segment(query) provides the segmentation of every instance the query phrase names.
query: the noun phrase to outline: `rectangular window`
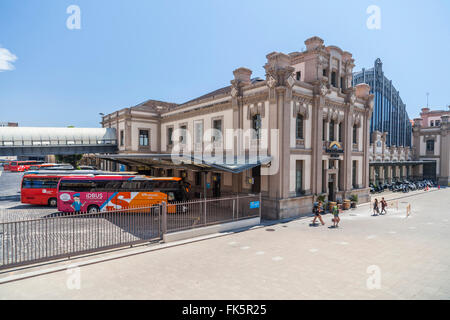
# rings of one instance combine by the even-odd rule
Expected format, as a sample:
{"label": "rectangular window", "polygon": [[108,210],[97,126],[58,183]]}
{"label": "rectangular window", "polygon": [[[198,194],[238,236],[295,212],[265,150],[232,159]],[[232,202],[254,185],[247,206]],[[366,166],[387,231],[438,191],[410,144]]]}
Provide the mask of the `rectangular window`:
{"label": "rectangular window", "polygon": [[202,184],[202,172],[195,172],[195,185],[197,186],[201,186]]}
{"label": "rectangular window", "polygon": [[261,127],[261,116],[258,114],[257,114],[253,116],[252,120],[253,138],[256,139],[260,139]]}
{"label": "rectangular window", "polygon": [[322,133],[323,139],[321,140],[325,141],[327,140],[326,133],[326,129],[327,123],[324,119],[323,122],[323,128]]}
{"label": "rectangular window", "polygon": [[343,89],[345,89],[344,77],[341,77],[340,80],[340,87]]}
{"label": "rectangular window", "polygon": [[335,141],[334,128],[335,128],[334,121],[330,121],[329,128],[329,141]]}
{"label": "rectangular window", "polygon": [[353,127],[353,135],[352,133],[353,144],[357,144],[357,127],[355,124]]}
{"label": "rectangular window", "polygon": [[357,171],[357,160],[353,160],[352,163],[352,185],[354,189],[357,189],[357,181],[356,177]]}
{"label": "rectangular window", "polygon": [[173,127],[168,127],[167,130],[167,137],[168,145],[173,145],[173,141],[172,137],[173,133]]}
{"label": "rectangular window", "polygon": [[434,152],[434,142],[436,141],[432,140],[427,140],[426,145],[426,151],[429,152]]}
{"label": "rectangular window", "polygon": [[434,122],[432,119],[430,122],[430,126],[433,127],[434,126]]}
{"label": "rectangular window", "polygon": [[338,141],[341,142],[342,142],[342,128],[343,124],[341,123],[339,123],[338,126]]}
{"label": "rectangular window", "polygon": [[296,182],[296,189],[295,189],[297,197],[298,196],[302,194],[303,194],[302,184],[303,172],[303,160],[297,160],[296,163],[296,178],[295,176]]}
{"label": "rectangular window", "polygon": [[222,139],[222,120],[218,119],[217,120],[213,120],[213,130],[214,128],[213,135],[213,141],[216,142],[220,142]]}
{"label": "rectangular window", "polygon": [[303,116],[299,114],[298,113],[296,120],[296,139],[304,139],[303,128]]}
{"label": "rectangular window", "polygon": [[120,130],[120,146],[124,146],[124,131],[122,130]]}
{"label": "rectangular window", "polygon": [[149,131],[147,130],[139,130],[139,145],[142,146],[148,146],[149,144]]}
{"label": "rectangular window", "polygon": [[336,73],[334,70],[331,74],[331,84],[334,88],[335,87],[337,86],[336,79]]}
{"label": "rectangular window", "polygon": [[181,127],[180,125],[180,133],[179,142],[183,144],[186,144],[187,143],[186,139],[187,141],[187,127],[186,125],[182,125]]}
{"label": "rectangular window", "polygon": [[195,136],[194,141],[195,139],[195,143],[200,144],[202,143],[203,135],[203,122],[199,121],[197,122],[195,122],[195,130],[194,132]]}
{"label": "rectangular window", "polygon": [[301,79],[301,73],[302,72],[298,71],[296,73],[296,80],[300,81]]}

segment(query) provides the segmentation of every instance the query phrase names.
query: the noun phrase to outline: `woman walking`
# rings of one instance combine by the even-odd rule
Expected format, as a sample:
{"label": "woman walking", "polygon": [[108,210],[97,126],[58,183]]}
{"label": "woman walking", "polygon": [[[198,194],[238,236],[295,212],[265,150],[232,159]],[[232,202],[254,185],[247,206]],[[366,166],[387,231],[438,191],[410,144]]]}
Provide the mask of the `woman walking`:
{"label": "woman walking", "polygon": [[373,215],[375,216],[379,214],[379,208],[378,199],[375,199],[373,209]]}
{"label": "woman walking", "polygon": [[319,219],[322,225],[324,225],[324,223],[323,221],[320,213],[322,212],[322,203],[320,200],[318,203],[314,203],[313,212],[315,215],[314,220],[313,218],[312,224],[315,224],[317,218]]}

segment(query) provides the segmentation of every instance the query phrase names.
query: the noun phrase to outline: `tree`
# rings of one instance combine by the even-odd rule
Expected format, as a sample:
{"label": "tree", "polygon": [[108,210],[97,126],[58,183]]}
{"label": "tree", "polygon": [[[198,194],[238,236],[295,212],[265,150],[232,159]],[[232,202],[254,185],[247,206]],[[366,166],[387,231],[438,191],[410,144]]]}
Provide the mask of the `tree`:
{"label": "tree", "polygon": [[64,163],[68,163],[72,165],[75,169],[78,169],[79,167],[79,163],[81,159],[83,156],[83,154],[75,154],[71,155],[55,155],[56,161],[59,162]]}

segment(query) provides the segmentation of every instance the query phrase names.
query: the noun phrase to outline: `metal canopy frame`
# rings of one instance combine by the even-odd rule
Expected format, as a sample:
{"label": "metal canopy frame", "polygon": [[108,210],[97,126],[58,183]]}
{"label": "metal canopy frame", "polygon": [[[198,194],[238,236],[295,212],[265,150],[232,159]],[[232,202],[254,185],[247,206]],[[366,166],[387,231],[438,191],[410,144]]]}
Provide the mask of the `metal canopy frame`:
{"label": "metal canopy frame", "polygon": [[[271,156],[234,156],[233,162],[226,162],[226,155],[222,155],[222,161],[217,161],[219,157],[200,157],[193,155],[182,154],[178,155],[166,154],[116,154],[112,155],[96,155],[97,158],[127,165],[133,165],[155,167],[178,168],[195,170],[196,171],[218,171],[234,173],[239,173],[257,166],[267,165],[271,162],[272,158]],[[175,159],[181,163],[174,163]]]}

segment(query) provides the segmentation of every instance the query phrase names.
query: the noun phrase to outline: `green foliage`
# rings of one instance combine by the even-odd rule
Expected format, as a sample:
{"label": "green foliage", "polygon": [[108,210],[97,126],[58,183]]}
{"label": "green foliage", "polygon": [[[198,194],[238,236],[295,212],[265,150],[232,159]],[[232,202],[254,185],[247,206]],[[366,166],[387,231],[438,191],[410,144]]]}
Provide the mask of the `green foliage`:
{"label": "green foliage", "polygon": [[320,195],[317,197],[317,201],[319,201],[323,203],[324,203],[326,199],[326,195],[325,194],[321,194],[323,195]]}
{"label": "green foliage", "polygon": [[74,154],[72,155],[55,155],[56,161],[60,163],[68,163],[72,165],[75,169],[79,169],[79,163],[83,156],[83,154]]}
{"label": "green foliage", "polygon": [[350,196],[350,200],[353,202],[356,202],[357,204],[358,200],[358,195],[356,194],[354,194]]}

